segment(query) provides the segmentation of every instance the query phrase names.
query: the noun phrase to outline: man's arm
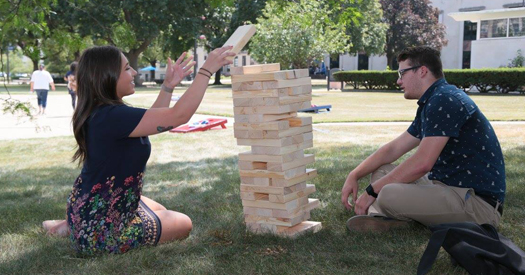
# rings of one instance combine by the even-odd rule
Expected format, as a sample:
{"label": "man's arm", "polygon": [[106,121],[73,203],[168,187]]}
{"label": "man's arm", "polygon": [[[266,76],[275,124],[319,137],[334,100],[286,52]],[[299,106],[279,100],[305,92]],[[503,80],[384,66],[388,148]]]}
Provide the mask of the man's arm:
{"label": "man's arm", "polygon": [[[434,165],[443,149],[447,143],[450,137],[440,136],[423,138],[416,153],[410,157],[386,175],[372,184],[375,193],[379,194],[382,188],[389,183],[408,183],[413,182],[420,178],[430,171]],[[376,199],[365,193],[363,193],[356,202],[355,212],[359,215],[365,215],[368,209]]]}
{"label": "man's arm", "polygon": [[353,201],[356,203],[358,187],[357,181],[363,177],[366,176],[385,164],[392,163],[420,144],[420,140],[414,137],[407,132],[405,132],[398,137],[380,148],[366,159],[353,170],[348,175],[342,190],[342,197],[341,197],[343,205],[349,210],[353,207],[348,203],[348,198],[352,193],[353,197]]}

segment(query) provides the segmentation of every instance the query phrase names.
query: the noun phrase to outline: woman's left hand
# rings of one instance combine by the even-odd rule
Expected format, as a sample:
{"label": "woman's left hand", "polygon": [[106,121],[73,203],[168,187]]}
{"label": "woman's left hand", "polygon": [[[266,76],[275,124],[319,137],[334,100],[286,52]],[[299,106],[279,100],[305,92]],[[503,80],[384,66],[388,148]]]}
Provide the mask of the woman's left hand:
{"label": "woman's left hand", "polygon": [[195,61],[192,61],[193,56],[189,56],[188,58],[184,60],[185,55],[186,57],[186,52],[183,52],[174,64],[170,58],[168,58],[168,62],[166,71],[166,75],[163,83],[167,88],[172,89],[180,83],[186,76],[190,75],[193,71],[192,69],[195,64]]}

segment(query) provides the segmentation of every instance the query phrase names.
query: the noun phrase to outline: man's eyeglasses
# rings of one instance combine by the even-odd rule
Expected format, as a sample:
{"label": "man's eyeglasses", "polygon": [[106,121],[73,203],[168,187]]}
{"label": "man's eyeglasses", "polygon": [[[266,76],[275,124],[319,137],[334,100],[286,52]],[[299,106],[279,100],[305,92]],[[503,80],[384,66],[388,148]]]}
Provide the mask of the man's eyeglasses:
{"label": "man's eyeglasses", "polygon": [[421,65],[419,66],[415,66],[408,68],[400,70],[398,70],[399,79],[402,79],[402,77],[406,72],[411,70],[415,70],[423,66]]}

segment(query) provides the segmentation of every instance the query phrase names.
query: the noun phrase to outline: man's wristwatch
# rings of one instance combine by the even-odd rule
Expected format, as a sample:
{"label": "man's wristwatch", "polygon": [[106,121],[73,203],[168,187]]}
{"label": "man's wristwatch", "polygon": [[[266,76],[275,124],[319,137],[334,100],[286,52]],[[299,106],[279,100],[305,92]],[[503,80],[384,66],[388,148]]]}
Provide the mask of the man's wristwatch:
{"label": "man's wristwatch", "polygon": [[366,189],[365,189],[368,194],[369,195],[375,198],[379,197],[378,196],[377,192],[376,194],[371,184],[369,184]]}

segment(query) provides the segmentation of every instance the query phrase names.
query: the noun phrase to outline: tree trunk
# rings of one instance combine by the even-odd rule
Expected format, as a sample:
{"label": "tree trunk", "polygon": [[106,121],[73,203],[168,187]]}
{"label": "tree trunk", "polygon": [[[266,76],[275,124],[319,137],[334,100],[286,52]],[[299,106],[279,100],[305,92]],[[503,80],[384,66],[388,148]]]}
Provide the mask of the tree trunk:
{"label": "tree trunk", "polygon": [[220,81],[222,69],[222,66],[215,74],[215,83],[214,81],[213,85],[222,85],[221,81]]}
{"label": "tree trunk", "polygon": [[[155,70],[151,70],[153,71],[150,71],[150,81],[155,81]],[[150,64],[152,67],[156,67],[156,60],[154,60],[150,62]]]}
{"label": "tree trunk", "polygon": [[[138,67],[138,57],[140,53],[134,50],[131,50],[131,51],[125,54],[128,59],[129,65],[134,69],[137,71],[139,70]],[[137,74],[134,78],[135,86],[139,87],[142,86],[142,82],[140,80],[139,74]]]}

